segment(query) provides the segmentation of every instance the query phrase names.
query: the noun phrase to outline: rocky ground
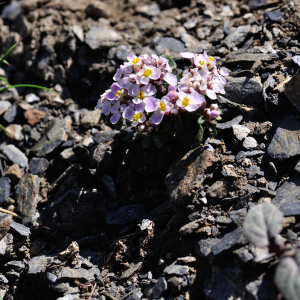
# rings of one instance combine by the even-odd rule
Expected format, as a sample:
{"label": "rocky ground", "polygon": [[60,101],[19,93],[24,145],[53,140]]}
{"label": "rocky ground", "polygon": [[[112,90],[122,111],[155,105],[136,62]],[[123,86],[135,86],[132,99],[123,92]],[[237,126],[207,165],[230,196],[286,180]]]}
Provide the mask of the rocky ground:
{"label": "rocky ground", "polygon": [[[274,202],[284,213],[284,230],[282,234],[287,244],[297,247],[300,233],[300,117],[300,47],[299,43],[300,1],[254,0],[213,0],[161,0],[156,2],[131,0],[106,1],[78,0],[22,0],[1,5],[0,45],[2,54],[22,38],[22,42],[7,59],[11,64],[0,69],[0,74],[12,84],[25,83],[37,84],[53,88],[59,95],[37,89],[19,88],[0,93],[0,124],[6,126],[13,139],[1,132],[0,137],[0,207],[16,214],[13,218],[5,213],[0,213],[0,299],[58,299],[62,300],[79,299],[181,299],[275,299],[280,296],[273,282],[275,258],[267,249],[259,249],[248,243],[243,234],[242,224],[248,210],[260,202]],[[206,136],[201,147],[195,147],[193,131],[182,134],[161,149],[151,146],[146,150],[142,149],[140,141],[134,141],[134,133],[131,128],[115,129],[106,124],[100,110],[93,110],[100,94],[111,85],[113,74],[129,53],[169,53],[176,61],[179,69],[185,68],[179,53],[185,51],[200,53],[204,50],[216,57],[219,65],[227,68],[230,73],[224,96],[217,97],[224,118],[217,126],[218,135],[214,138]]]}

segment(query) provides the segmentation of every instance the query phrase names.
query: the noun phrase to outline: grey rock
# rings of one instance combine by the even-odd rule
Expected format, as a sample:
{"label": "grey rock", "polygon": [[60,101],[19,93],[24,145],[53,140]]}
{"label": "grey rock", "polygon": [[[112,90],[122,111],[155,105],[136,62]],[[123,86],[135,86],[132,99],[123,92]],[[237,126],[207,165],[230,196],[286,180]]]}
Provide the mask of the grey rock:
{"label": "grey rock", "polygon": [[270,156],[274,159],[280,161],[285,160],[289,158],[300,154],[300,122],[292,115],[283,115],[278,122],[278,126],[270,144],[267,151]]}
{"label": "grey rock", "polygon": [[177,275],[182,276],[188,274],[189,270],[189,267],[185,265],[182,265],[178,264],[175,260],[175,262],[168,266],[164,269],[164,273],[167,273],[169,275]]}
{"label": "grey rock", "polygon": [[211,48],[212,46],[212,44],[204,40],[200,41],[191,35],[187,33],[182,33],[181,35],[181,39],[188,51],[191,52],[200,53]]}
{"label": "grey rock", "polygon": [[127,224],[131,222],[136,221],[140,219],[145,215],[145,211],[142,205],[140,204],[132,204],[124,206],[123,206],[113,210],[107,210],[105,219],[108,224],[122,225]]}
{"label": "grey rock", "polygon": [[30,151],[35,155],[38,157],[43,157],[48,154],[50,153],[58,147],[62,142],[67,140],[67,133],[70,132],[71,128],[72,121],[70,116],[68,116],[61,120],[57,119],[55,119],[50,129],[46,131],[41,139],[37,144],[32,147]]}
{"label": "grey rock", "polygon": [[[44,225],[50,228],[53,233],[59,237],[70,235],[77,231],[89,232],[91,228],[101,221],[102,216],[99,210],[104,208],[104,198],[102,192],[93,189],[85,188],[78,188],[69,190],[49,205],[47,207],[41,216]],[[66,217],[72,215],[72,218]]]}
{"label": "grey rock", "polygon": [[21,1],[16,1],[4,6],[2,13],[2,17],[3,19],[7,19],[11,21],[14,21],[17,17],[22,12],[21,7]]}
{"label": "grey rock", "polygon": [[31,174],[40,176],[44,174],[48,168],[49,167],[49,163],[47,159],[43,158],[35,158],[35,157],[31,159],[29,166],[30,172]]}
{"label": "grey rock", "polygon": [[250,0],[248,6],[249,4],[250,9],[255,9],[265,5],[268,1],[269,0]]}
{"label": "grey rock", "polygon": [[95,134],[93,137],[94,141],[99,144],[109,142],[107,141],[111,141],[118,131],[113,129],[109,129],[109,130],[100,131],[100,132]]}
{"label": "grey rock", "polygon": [[233,250],[238,248],[243,245],[248,243],[247,239],[246,238],[243,233],[243,229],[241,228],[237,228],[237,229],[227,234],[216,244],[212,247],[211,252],[214,256],[216,256],[225,252]]}
{"label": "grey rock", "polygon": [[215,220],[216,224],[217,224],[221,225],[226,226],[232,223],[232,222],[231,218],[224,216],[217,216]]}
{"label": "grey rock", "polygon": [[11,225],[11,229],[16,233],[24,237],[28,237],[30,234],[30,229],[26,226],[22,224],[18,223],[13,220],[12,219]]}
{"label": "grey rock", "polygon": [[16,147],[14,145],[10,144],[11,145],[4,146],[2,150],[3,154],[5,154],[8,159],[13,163],[18,165],[20,167],[26,167],[28,164],[28,159],[22,151],[21,151]]}
{"label": "grey rock", "polygon": [[[298,161],[298,162],[294,168],[294,169],[296,172],[300,172],[300,161]],[[1,204],[1,200],[0,202]]]}
{"label": "grey rock", "polygon": [[15,103],[9,108],[8,109],[5,113],[4,112],[3,118],[6,122],[11,123],[14,121],[17,115],[17,104]]}
{"label": "grey rock", "polygon": [[20,261],[13,260],[8,262],[4,265],[7,270],[13,270],[19,272],[25,269],[25,265],[24,262]]}
{"label": "grey rock", "polygon": [[23,129],[21,125],[17,124],[10,124],[10,125],[6,127],[7,132],[9,132],[13,138],[14,140],[18,141],[22,141],[24,138],[24,136],[22,132]]}
{"label": "grey rock", "polygon": [[[276,190],[276,196],[272,201],[272,203],[276,205],[277,207],[281,209],[281,205],[282,206],[288,203],[295,203],[297,204],[300,198],[300,175],[297,173],[293,176],[281,186]],[[288,205],[287,208],[285,209],[288,209]]]}
{"label": "grey rock", "polygon": [[299,216],[300,214],[300,202],[291,202],[289,203],[285,203],[280,206],[280,210],[283,212],[285,217],[292,216]]}
{"label": "grey rock", "polygon": [[10,102],[5,100],[1,100],[0,103],[0,115],[1,115],[7,111],[11,106],[11,103]]}
{"label": "grey rock", "polygon": [[296,107],[299,112],[300,112],[300,69],[299,69],[292,78],[291,80],[286,83],[284,88],[284,92],[293,105]]}
{"label": "grey rock", "polygon": [[256,140],[252,137],[246,137],[244,141],[243,142],[243,147],[248,150],[257,147],[258,144]]}
{"label": "grey rock", "polygon": [[152,293],[152,296],[156,299],[160,298],[161,295],[167,290],[168,286],[166,279],[164,277],[160,277],[155,285],[154,285]]}
{"label": "grey rock", "polygon": [[221,172],[224,177],[229,177],[238,178],[240,175],[236,173],[235,169],[233,165],[225,165],[224,167],[223,165]]}
{"label": "grey rock", "polygon": [[195,183],[194,182],[199,178],[201,179],[205,170],[213,165],[214,162],[218,161],[219,158],[213,153],[205,150],[203,151],[199,148],[195,149],[188,152],[188,153],[175,159],[169,169],[165,182],[169,191],[171,201],[182,201],[184,197],[190,195],[190,190],[194,187]]}
{"label": "grey rock", "polygon": [[37,95],[33,93],[30,93],[25,96],[25,100],[27,103],[31,103],[40,101],[40,99]]}
{"label": "grey rock", "polygon": [[283,17],[284,13],[285,12],[277,11],[270,11],[265,13],[269,19],[273,21],[277,21]]}
{"label": "grey rock", "polygon": [[233,125],[232,127],[234,135],[235,135],[238,140],[242,140],[245,139],[250,132],[251,131],[248,127],[241,125]]}
{"label": "grey rock", "polygon": [[253,62],[253,63],[259,60],[263,62],[269,62],[275,60],[276,60],[279,58],[277,54],[273,54],[255,53],[243,53],[241,54],[236,55],[232,55],[228,54],[229,58],[226,63],[227,64],[236,64],[245,62],[246,63]]}
{"label": "grey rock", "polygon": [[250,30],[251,26],[249,25],[243,25],[245,26],[240,26],[237,28],[225,38],[224,42],[227,46],[230,49],[236,46],[244,41],[247,35]]}
{"label": "grey rock", "polygon": [[87,15],[87,16],[95,18],[109,18],[113,13],[112,9],[108,4],[98,1],[100,2],[93,2],[92,4],[88,5],[85,11]]}
{"label": "grey rock", "polygon": [[238,116],[231,120],[224,123],[217,123],[216,128],[219,129],[223,130],[226,129],[232,128],[233,125],[237,125],[243,120],[243,116],[241,115],[239,116]]}
{"label": "grey rock", "polygon": [[122,273],[121,277],[120,275],[120,280],[126,280],[130,277],[142,266],[143,262],[135,262],[137,263],[132,263],[130,264],[128,269]]}
{"label": "grey rock", "polygon": [[103,175],[105,176],[102,176],[101,180],[105,188],[109,194],[113,199],[117,199],[118,196],[117,193],[116,187],[114,181],[112,177],[108,175]]}
{"label": "grey rock", "polygon": [[79,25],[72,25],[71,28],[76,37],[82,42],[84,41],[84,35],[83,28]]}
{"label": "grey rock", "polygon": [[66,148],[68,149],[64,149],[60,154],[60,156],[64,159],[74,162],[78,160],[78,159],[72,148]]}
{"label": "grey rock", "polygon": [[27,274],[30,279],[32,282],[40,285],[46,282],[46,270],[48,265],[54,260],[54,256],[50,256],[40,255],[42,256],[37,256],[32,258],[28,263],[28,267],[29,267]]}
{"label": "grey rock", "polygon": [[70,286],[71,285],[67,282],[61,282],[54,284],[52,287],[54,290],[60,293],[64,293],[62,294],[69,292]]}
{"label": "grey rock", "polygon": [[130,46],[124,45],[119,45],[116,49],[116,55],[115,53],[116,58],[120,60],[125,62],[126,60],[127,62],[127,56],[132,52],[132,48]]}
{"label": "grey rock", "polygon": [[116,42],[118,42],[122,40],[122,36],[117,32],[115,30],[104,27],[100,27],[92,26],[87,33],[85,37],[85,42],[92,50],[109,48],[114,46]]}
{"label": "grey rock", "polygon": [[215,198],[215,197],[220,199],[226,197],[229,191],[229,182],[227,179],[223,178],[221,178],[221,179],[215,182],[208,188],[207,192],[211,198],[212,197]]}
{"label": "grey rock", "polygon": [[242,227],[243,223],[247,213],[247,209],[246,208],[242,208],[242,209],[230,211],[229,216],[238,227]]}
{"label": "grey rock", "polygon": [[236,78],[227,76],[226,80],[227,80],[225,87],[226,96],[232,101],[239,104],[244,104],[256,107],[259,107],[263,102],[263,87],[261,83],[258,79],[254,78],[244,77],[238,77]]}
{"label": "grey rock", "polygon": [[3,283],[8,283],[9,282],[7,278],[3,275],[0,275],[0,282]]}
{"label": "grey rock", "polygon": [[83,126],[86,128],[92,128],[96,126],[99,126],[99,124],[101,116],[101,110],[94,110],[85,114],[82,118],[80,122],[82,126]]}
{"label": "grey rock", "polygon": [[57,298],[56,300],[71,300],[76,299],[74,300],[79,299],[80,299],[79,293],[77,294],[69,294],[65,296]]}
{"label": "grey rock", "polygon": [[88,270],[81,268],[73,269],[68,267],[64,267],[61,271],[62,272],[58,275],[58,279],[65,280],[71,280],[78,279],[85,282],[87,281],[91,281],[95,280],[94,275],[93,277],[93,272],[91,272]]}
{"label": "grey rock", "polygon": [[0,204],[4,203],[10,196],[10,186],[11,180],[7,177],[4,177],[0,178]]}
{"label": "grey rock", "polygon": [[188,235],[192,233],[197,230],[199,226],[199,222],[195,221],[191,222],[183,226],[179,229],[179,234],[184,236]]}
{"label": "grey rock", "polygon": [[236,160],[239,164],[244,158],[248,157],[252,157],[261,156],[265,154],[265,152],[260,150],[256,150],[252,151],[240,151],[236,156]]}
{"label": "grey rock", "polygon": [[136,12],[144,15],[148,17],[154,17],[159,15],[160,13],[160,8],[158,4],[157,3],[153,3],[149,5],[140,5],[136,6]]}
{"label": "grey rock", "polygon": [[195,250],[197,255],[203,257],[203,256],[206,257],[210,254],[212,248],[215,244],[219,242],[219,240],[214,238],[206,238],[208,239],[203,239],[199,240],[196,244]]}
{"label": "grey rock", "polygon": [[168,50],[172,58],[179,58],[181,57],[179,53],[181,52],[185,52],[187,50],[186,49],[183,43],[176,39],[171,37],[163,37],[165,38],[160,38],[154,41],[153,42],[155,50],[157,54],[157,55],[161,55],[163,53],[167,50]]}
{"label": "grey rock", "polygon": [[31,218],[35,212],[39,199],[38,196],[40,183],[40,179],[38,176],[29,174],[25,174],[17,185],[15,189],[15,193],[16,207],[22,216],[25,216]]}
{"label": "grey rock", "polygon": [[253,260],[254,256],[249,252],[249,250],[244,247],[239,249],[238,249],[233,252],[238,255],[238,256],[242,262],[247,263]]}
{"label": "grey rock", "polygon": [[51,283],[55,283],[57,279],[57,276],[49,272],[47,272],[47,278]]}
{"label": "grey rock", "polygon": [[10,228],[11,224],[12,218],[10,215],[2,213],[0,213],[0,240],[5,236]]}
{"label": "grey rock", "polygon": [[263,135],[267,133],[272,127],[272,123],[269,121],[268,121],[261,123],[257,124],[254,130],[254,134],[259,135]]}

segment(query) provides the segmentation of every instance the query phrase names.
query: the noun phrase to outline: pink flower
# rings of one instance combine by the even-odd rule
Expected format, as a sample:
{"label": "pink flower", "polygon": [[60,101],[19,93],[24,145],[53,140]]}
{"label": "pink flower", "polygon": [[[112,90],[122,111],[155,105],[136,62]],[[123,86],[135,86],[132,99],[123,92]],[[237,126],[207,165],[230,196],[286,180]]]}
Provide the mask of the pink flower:
{"label": "pink flower", "polygon": [[132,126],[136,126],[139,124],[137,123],[142,123],[146,120],[146,116],[144,114],[144,105],[145,104],[141,103],[143,105],[136,106],[135,111],[134,109],[130,107],[126,107],[124,111],[123,112],[123,118],[128,120],[132,122]]}
{"label": "pink flower", "polygon": [[205,103],[205,98],[197,92],[195,91],[190,94],[185,93],[181,91],[178,94],[179,98],[176,102],[177,106],[181,107],[190,112],[196,111],[198,109]]}
{"label": "pink flower", "polygon": [[107,99],[111,101],[116,100],[118,100],[122,95],[124,91],[120,86],[118,83],[113,83],[110,88],[110,92],[107,93]]}
{"label": "pink flower", "polygon": [[157,68],[150,66],[146,65],[148,66],[145,66],[139,71],[137,75],[141,78],[140,79],[138,83],[147,85],[149,83],[150,79],[154,80],[158,80],[160,78],[161,74],[161,70],[158,68]]}
{"label": "pink flower", "polygon": [[121,113],[125,110],[126,106],[126,104],[124,104],[120,105],[120,102],[116,102],[118,103],[115,103],[111,109],[111,113],[113,114],[110,119],[110,121],[112,124],[116,124],[119,120],[121,117]]}
{"label": "pink flower", "polygon": [[150,120],[151,120],[151,122],[157,125],[161,122],[165,113],[169,112],[173,108],[173,104],[171,103],[169,98],[165,96],[160,100],[155,98],[149,99],[147,99],[145,107],[146,112],[153,112],[154,110],[154,114]]}
{"label": "pink flower", "polygon": [[134,97],[132,101],[134,104],[138,104],[147,99],[147,97],[152,96],[157,92],[155,87],[151,84],[150,83],[142,87],[136,84],[132,84],[129,86],[128,93],[131,97]]}

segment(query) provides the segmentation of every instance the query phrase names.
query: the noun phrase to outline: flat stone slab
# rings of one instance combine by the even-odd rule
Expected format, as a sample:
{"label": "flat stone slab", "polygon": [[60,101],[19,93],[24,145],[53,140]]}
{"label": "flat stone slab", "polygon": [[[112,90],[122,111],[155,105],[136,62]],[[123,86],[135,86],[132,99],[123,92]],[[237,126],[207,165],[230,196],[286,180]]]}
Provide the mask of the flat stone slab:
{"label": "flat stone slab", "polygon": [[300,154],[300,123],[294,116],[290,115],[284,115],[281,120],[278,121],[278,126],[270,144],[267,151],[270,156],[274,159],[280,161],[285,160],[289,158]]}
{"label": "flat stone slab", "polygon": [[259,80],[255,78],[243,77],[239,77],[237,78],[229,76],[226,78],[227,82],[225,86],[226,97],[230,100],[236,103],[240,104],[244,104],[256,107],[259,107],[263,102],[263,88],[262,84]]}
{"label": "flat stone slab", "polygon": [[291,102],[297,109],[300,113],[300,68],[296,73],[292,78],[292,79],[285,84],[285,88],[284,91],[286,95]]}
{"label": "flat stone slab", "polygon": [[12,163],[16,164],[20,167],[26,167],[28,164],[28,159],[24,153],[16,147],[13,145],[8,145],[4,147],[3,147],[2,151],[5,155]]}
{"label": "flat stone slab", "polygon": [[45,132],[43,136],[36,145],[32,147],[30,151],[35,155],[38,157],[43,157],[48,154],[50,153],[58,147],[61,143],[67,139],[67,134],[71,129],[71,127],[72,121],[70,116],[68,116],[61,120],[57,119],[55,120],[53,125],[52,126],[49,130]]}

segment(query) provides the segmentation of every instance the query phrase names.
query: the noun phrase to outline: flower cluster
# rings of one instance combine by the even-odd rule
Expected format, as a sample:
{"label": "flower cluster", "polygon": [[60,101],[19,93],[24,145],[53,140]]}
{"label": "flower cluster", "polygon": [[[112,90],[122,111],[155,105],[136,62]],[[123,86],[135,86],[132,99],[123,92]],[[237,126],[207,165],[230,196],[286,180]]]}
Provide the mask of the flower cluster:
{"label": "flower cluster", "polygon": [[228,75],[226,69],[217,69],[215,59],[205,53],[201,54],[187,53],[180,53],[183,58],[190,59],[192,66],[179,76],[173,74],[176,70],[176,63],[168,56],[159,56],[152,54],[151,57],[146,54],[139,56],[132,54],[128,55],[127,61],[120,66],[113,78],[115,82],[111,86],[100,98],[96,107],[97,109],[101,108],[104,115],[111,115],[110,122],[115,125],[122,118],[131,122],[132,126],[138,126],[139,131],[146,135],[156,130],[166,115],[180,116],[183,112],[199,112],[206,120],[211,121],[219,117],[220,111],[217,104],[211,103],[209,108],[207,102],[216,99],[218,93],[225,94],[224,85],[226,81],[223,77]]}

